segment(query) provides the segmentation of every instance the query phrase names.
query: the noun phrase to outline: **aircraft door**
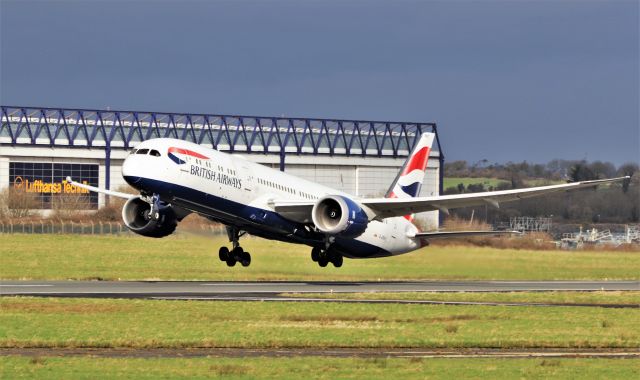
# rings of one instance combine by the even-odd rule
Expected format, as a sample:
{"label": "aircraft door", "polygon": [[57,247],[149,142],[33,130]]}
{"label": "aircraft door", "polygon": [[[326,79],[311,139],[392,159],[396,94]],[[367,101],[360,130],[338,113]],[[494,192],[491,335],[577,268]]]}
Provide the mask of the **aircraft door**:
{"label": "aircraft door", "polygon": [[241,186],[241,190],[244,198],[246,198],[249,202],[257,195],[253,194],[255,193],[254,179],[255,180],[253,172],[250,167],[246,163],[242,163],[239,167],[239,176],[242,182]]}

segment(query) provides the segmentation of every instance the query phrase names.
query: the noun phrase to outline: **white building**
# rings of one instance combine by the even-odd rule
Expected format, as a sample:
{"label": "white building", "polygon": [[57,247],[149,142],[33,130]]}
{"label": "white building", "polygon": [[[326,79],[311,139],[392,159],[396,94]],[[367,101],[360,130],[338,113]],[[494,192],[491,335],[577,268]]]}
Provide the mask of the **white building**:
{"label": "white building", "polygon": [[[52,203],[65,197],[84,198],[84,208],[98,208],[105,204],[103,196],[82,194],[63,183],[66,176],[98,186],[116,190],[126,185],[121,176],[121,165],[130,150],[139,142],[155,137],[173,137],[195,142],[219,150],[241,155],[256,162],[282,169],[292,174],[360,196],[382,196],[396,176],[418,136],[423,132],[436,132],[436,138],[429,160],[421,195],[425,196],[441,194],[442,188],[442,168],[444,159],[435,123],[416,123],[240,116],[180,114],[126,111],[59,109],[2,106],[0,133],[0,191],[10,187],[34,193],[40,201],[39,207],[44,210],[52,208]],[[422,220],[435,227],[439,224],[437,211],[422,215]]]}

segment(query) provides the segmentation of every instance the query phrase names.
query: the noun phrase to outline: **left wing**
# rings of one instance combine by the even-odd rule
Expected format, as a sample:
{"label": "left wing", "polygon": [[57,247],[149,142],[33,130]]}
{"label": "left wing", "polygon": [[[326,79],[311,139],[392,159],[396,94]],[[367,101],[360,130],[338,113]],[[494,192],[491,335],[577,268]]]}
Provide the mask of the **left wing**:
{"label": "left wing", "polygon": [[497,208],[501,202],[506,202],[535,197],[563,191],[569,191],[583,188],[594,187],[600,184],[615,182],[631,178],[629,176],[609,179],[586,181],[555,185],[509,190],[428,197],[406,198],[376,198],[359,200],[360,204],[371,210],[376,218],[384,218],[428,211],[439,210],[448,214],[448,209],[474,206],[489,205]]}
{"label": "left wing", "polygon": [[[403,216],[408,214],[439,210],[448,214],[450,209],[456,208],[489,205],[498,208],[500,203],[541,196],[554,193],[592,187],[603,184],[621,181],[630,178],[630,176],[616,178],[577,182],[555,185],[509,190],[427,197],[403,198],[376,198],[362,199],[354,198],[353,200],[361,205],[371,220],[399,216]],[[286,218],[305,223],[311,223],[311,213],[315,202],[303,201],[273,200],[269,204],[277,212]]]}

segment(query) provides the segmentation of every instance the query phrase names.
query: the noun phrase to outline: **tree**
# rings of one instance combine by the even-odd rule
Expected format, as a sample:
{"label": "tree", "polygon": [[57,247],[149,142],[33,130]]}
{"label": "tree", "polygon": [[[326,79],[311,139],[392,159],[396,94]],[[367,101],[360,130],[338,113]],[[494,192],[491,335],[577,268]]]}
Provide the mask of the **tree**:
{"label": "tree", "polygon": [[467,187],[467,191],[471,193],[481,192],[485,192],[484,185],[481,183],[477,184],[469,184]]}
{"label": "tree", "polygon": [[511,183],[511,188],[514,189],[520,188],[524,187],[524,183],[522,179],[518,173],[514,172],[511,175],[510,181]]}
{"label": "tree", "polygon": [[[634,163],[626,163],[622,165],[621,165],[618,170],[616,174],[620,176],[628,176],[632,177],[639,169],[638,164]],[[622,188],[624,193],[627,193],[630,183],[631,183],[631,179],[627,179],[623,181]]]}
{"label": "tree", "polygon": [[569,171],[569,176],[572,182],[576,182],[583,181],[594,180],[598,178],[595,174],[586,163],[587,162],[583,161],[576,164],[571,167]]}
{"label": "tree", "polygon": [[596,179],[611,178],[615,176],[616,170],[614,165],[609,162],[595,161],[587,165],[594,175]]}
{"label": "tree", "polygon": [[444,191],[444,195],[460,194],[459,193],[459,191],[457,187],[447,187]]}

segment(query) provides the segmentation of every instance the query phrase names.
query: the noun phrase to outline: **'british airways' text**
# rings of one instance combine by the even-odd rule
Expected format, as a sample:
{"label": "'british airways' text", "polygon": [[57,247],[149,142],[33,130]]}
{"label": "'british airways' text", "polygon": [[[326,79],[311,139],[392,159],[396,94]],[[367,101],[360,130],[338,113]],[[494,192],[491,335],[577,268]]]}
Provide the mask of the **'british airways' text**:
{"label": "'british airways' text", "polygon": [[231,186],[240,190],[242,186],[241,179],[219,172],[218,172],[205,168],[192,165],[190,167],[190,174],[215,182],[228,186]]}

